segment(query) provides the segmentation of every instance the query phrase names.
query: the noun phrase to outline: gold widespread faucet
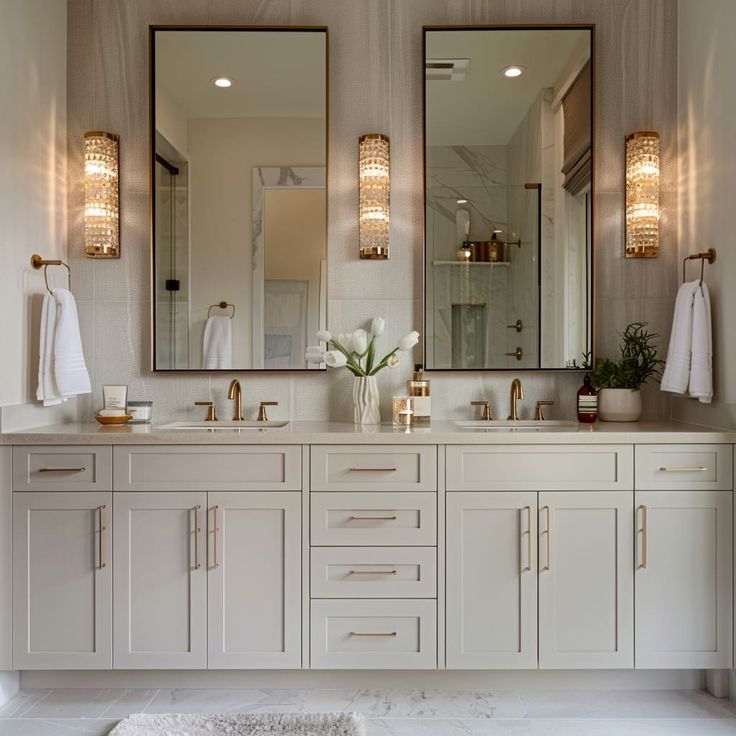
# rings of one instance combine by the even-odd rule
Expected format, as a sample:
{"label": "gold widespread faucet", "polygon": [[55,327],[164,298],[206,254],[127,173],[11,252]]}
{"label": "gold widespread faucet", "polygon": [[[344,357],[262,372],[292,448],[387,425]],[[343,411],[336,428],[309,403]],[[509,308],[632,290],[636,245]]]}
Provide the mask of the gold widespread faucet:
{"label": "gold widespread faucet", "polygon": [[510,396],[510,414],[507,420],[518,420],[517,407],[517,401],[524,399],[523,387],[521,382],[517,377],[512,381]]}
{"label": "gold widespread faucet", "polygon": [[238,379],[233,379],[229,387],[228,394],[228,399],[235,400],[235,412],[233,418],[234,421],[243,421],[244,419],[242,412],[242,392],[240,383]]}

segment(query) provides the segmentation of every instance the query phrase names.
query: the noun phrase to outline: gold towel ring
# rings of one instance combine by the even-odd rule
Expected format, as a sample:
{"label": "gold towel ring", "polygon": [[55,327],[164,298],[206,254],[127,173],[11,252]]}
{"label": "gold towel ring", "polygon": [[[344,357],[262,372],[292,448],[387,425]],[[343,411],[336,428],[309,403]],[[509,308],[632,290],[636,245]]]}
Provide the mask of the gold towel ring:
{"label": "gold towel ring", "polygon": [[230,316],[231,321],[234,317],[235,311],[235,305],[226,301],[222,301],[217,304],[210,305],[208,309],[207,317],[209,318],[211,315],[211,310],[214,308],[218,308],[224,310],[231,306],[232,310],[232,314]]}
{"label": "gold towel ring", "polygon": [[36,270],[40,270],[43,266],[44,272],[44,279],[47,290],[49,293],[53,293],[48,281],[48,274],[47,272],[48,266],[63,266],[67,269],[68,289],[71,290],[71,273],[70,268],[67,263],[59,259],[43,259],[38,253],[31,256],[31,266]]}

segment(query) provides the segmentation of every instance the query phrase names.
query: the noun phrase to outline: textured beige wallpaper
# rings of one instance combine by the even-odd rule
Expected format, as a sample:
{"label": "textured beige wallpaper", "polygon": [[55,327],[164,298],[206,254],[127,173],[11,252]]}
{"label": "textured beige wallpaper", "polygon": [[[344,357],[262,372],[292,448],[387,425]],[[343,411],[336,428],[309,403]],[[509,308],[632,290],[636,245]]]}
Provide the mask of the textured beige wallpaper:
{"label": "textured beige wallpaper", "polygon": [[[221,417],[231,412],[224,395],[230,376],[157,376],[149,373],[148,118],[148,24],[314,24],[330,26],[329,268],[330,328],[339,333],[374,315],[385,315],[392,340],[415,326],[421,330],[422,238],[421,28],[424,24],[596,23],[596,272],[597,350],[600,355],[616,352],[617,332],[632,320],[647,320],[661,335],[665,350],[676,284],[676,208],[677,2],[666,0],[68,0],[69,247],[87,357],[96,393],[81,404],[85,419],[99,403],[102,383],[128,383],[130,398],[153,398],[157,418],[192,417],[194,399],[216,399]],[[82,259],[81,147],[83,131],[101,128],[121,134],[122,186],[122,260],[109,262]],[[626,261],[622,258],[623,152],[624,134],[639,129],[659,130],[663,143],[662,256],[653,262]],[[357,260],[357,138],[368,130],[388,133],[392,146],[392,259],[386,263]],[[312,419],[351,419],[348,375],[242,375],[247,413],[251,417],[259,400],[279,400],[273,418]],[[471,398],[489,397],[497,416],[506,416],[511,374],[432,374],[435,417],[466,417]],[[537,397],[557,400],[556,416],[572,417],[579,377],[562,374],[526,375],[524,411],[528,416]],[[383,416],[387,417],[390,394],[403,385],[409,365],[381,374]],[[659,417],[669,413],[669,404],[655,387],[646,394],[646,414]]]}

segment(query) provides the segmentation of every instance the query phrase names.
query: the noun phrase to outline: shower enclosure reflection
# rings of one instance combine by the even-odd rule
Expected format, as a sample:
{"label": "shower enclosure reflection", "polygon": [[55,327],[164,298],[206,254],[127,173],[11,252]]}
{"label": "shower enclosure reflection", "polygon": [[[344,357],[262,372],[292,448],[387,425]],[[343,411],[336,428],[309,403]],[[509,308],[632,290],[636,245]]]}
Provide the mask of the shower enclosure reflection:
{"label": "shower enclosure reflection", "polygon": [[425,362],[428,369],[557,369],[582,364],[592,345],[591,292],[592,100],[591,27],[521,29],[452,27],[425,29]]}

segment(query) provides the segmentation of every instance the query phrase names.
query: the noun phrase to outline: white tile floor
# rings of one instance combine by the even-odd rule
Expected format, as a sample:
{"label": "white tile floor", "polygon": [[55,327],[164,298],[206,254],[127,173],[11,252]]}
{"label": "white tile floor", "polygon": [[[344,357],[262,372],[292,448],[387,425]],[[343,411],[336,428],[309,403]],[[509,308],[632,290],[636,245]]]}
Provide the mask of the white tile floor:
{"label": "white tile floor", "polygon": [[163,713],[176,712],[356,711],[368,718],[369,736],[667,736],[719,736],[736,733],[736,703],[715,699],[700,691],[585,691],[513,690],[481,691],[413,690],[189,689],[163,690],[151,689],[58,689],[23,691],[0,709],[0,736],[103,736],[121,719],[133,712]]}

